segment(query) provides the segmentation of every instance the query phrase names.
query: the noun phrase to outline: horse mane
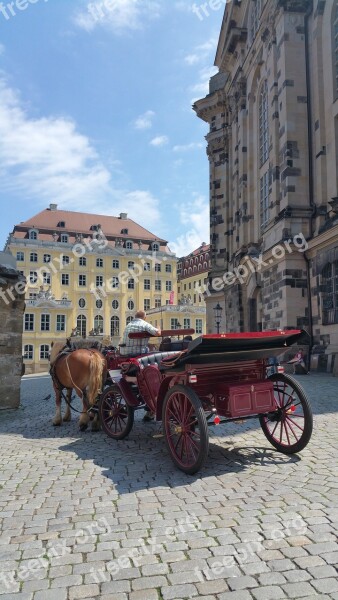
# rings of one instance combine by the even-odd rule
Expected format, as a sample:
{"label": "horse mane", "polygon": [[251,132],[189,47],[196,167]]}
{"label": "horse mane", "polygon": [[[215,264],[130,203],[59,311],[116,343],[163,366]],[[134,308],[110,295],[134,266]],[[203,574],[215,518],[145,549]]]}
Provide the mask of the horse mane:
{"label": "horse mane", "polygon": [[83,338],[78,339],[74,339],[74,341],[71,337],[70,342],[70,346],[75,349],[97,349],[98,351],[102,351],[103,345],[99,340],[95,340],[81,339]]}

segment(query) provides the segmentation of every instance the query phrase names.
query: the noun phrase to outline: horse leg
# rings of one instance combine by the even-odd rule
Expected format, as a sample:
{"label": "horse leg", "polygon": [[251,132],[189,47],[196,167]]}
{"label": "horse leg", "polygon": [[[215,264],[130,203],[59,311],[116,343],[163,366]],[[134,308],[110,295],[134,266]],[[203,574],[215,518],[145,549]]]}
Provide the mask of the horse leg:
{"label": "horse leg", "polygon": [[92,432],[96,432],[101,430],[99,418],[98,412],[96,413],[95,414],[94,419],[93,419],[91,427]]}
{"label": "horse leg", "polygon": [[61,392],[59,388],[55,387],[54,386],[56,398],[56,411],[55,416],[53,420],[53,425],[56,426],[60,426],[62,423],[61,404]]}
{"label": "horse leg", "polygon": [[88,425],[90,418],[88,414],[87,409],[88,403],[86,395],[86,391],[82,391],[83,410],[80,416],[79,423],[80,431],[85,431],[88,427]]}
{"label": "horse leg", "polygon": [[72,389],[68,389],[67,392],[67,399],[68,403],[66,403],[66,410],[63,419],[64,422],[67,422],[71,421],[71,410],[69,404],[71,403]]}

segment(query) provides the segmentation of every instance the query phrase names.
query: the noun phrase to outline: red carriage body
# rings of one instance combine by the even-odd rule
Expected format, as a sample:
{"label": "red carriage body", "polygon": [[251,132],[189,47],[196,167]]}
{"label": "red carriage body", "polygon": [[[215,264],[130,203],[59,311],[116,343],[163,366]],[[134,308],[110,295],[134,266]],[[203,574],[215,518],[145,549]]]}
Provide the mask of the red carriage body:
{"label": "red carriage body", "polygon": [[[208,450],[208,426],[244,418],[259,418],[262,429],[267,438],[276,449],[287,454],[299,451],[305,447],[311,437],[312,427],[312,415],[310,405],[301,387],[292,377],[279,373],[266,377],[268,359],[284,352],[287,347],[297,342],[306,343],[307,333],[299,330],[231,334],[203,335],[188,343],[187,348],[180,352],[174,351],[157,352],[135,358],[122,357],[116,353],[107,358],[113,385],[104,391],[100,401],[100,413],[102,426],[108,435],[116,439],[122,439],[128,435],[133,424],[135,410],[144,407],[155,413],[157,422],[163,420],[163,430],[167,445],[174,463],[182,470],[188,473],[195,473],[204,463]],[[186,331],[162,332],[168,335],[186,334]],[[131,334],[132,337],[140,337],[145,334]]]}

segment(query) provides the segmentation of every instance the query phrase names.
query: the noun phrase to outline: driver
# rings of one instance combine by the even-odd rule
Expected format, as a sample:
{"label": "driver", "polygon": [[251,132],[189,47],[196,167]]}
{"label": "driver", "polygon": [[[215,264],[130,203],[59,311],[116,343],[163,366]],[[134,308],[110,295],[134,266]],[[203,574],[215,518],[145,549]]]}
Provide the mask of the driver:
{"label": "driver", "polygon": [[148,338],[130,339],[128,334],[139,332],[145,332],[149,333],[149,337],[153,336],[157,337],[161,336],[161,330],[152,326],[146,322],[146,313],[141,310],[137,311],[133,320],[127,325],[123,334],[122,341],[120,345],[120,354],[123,356],[133,357],[148,353]]}

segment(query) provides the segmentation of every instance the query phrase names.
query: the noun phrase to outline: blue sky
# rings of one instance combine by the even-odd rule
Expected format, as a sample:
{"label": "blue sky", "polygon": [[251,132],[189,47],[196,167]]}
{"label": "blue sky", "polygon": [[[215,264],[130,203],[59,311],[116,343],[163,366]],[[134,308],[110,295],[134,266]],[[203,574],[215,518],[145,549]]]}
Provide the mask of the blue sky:
{"label": "blue sky", "polygon": [[0,187],[2,214],[0,224],[2,245],[15,224],[26,219],[55,201],[60,208],[116,215],[122,211],[158,235],[170,241],[171,247],[179,256],[192,250],[209,237],[208,224],[208,163],[205,151],[207,127],[191,109],[192,102],[206,94],[209,77],[216,71],[212,66],[223,13],[225,0],[219,0],[219,9],[207,8],[208,15],[193,12],[193,0],[110,0],[89,2],[78,0],[17,0],[13,16],[4,0],[0,14]]}

